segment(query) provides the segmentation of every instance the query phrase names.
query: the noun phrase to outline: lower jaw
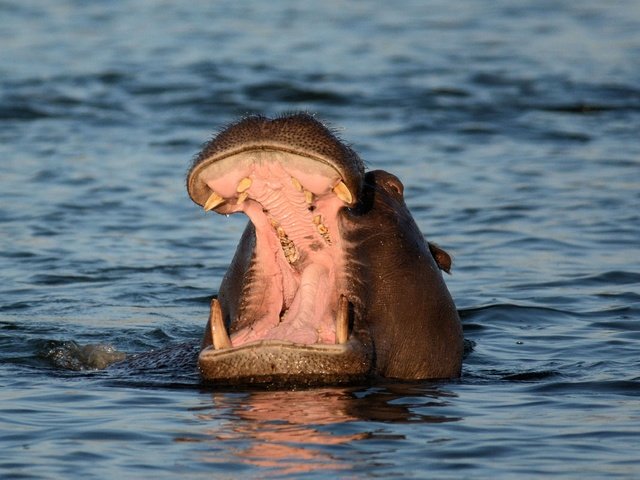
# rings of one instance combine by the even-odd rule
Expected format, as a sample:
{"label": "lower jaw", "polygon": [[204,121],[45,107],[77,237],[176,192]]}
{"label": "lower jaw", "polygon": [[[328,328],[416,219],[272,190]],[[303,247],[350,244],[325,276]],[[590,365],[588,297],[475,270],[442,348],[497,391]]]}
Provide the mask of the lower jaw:
{"label": "lower jaw", "polygon": [[198,363],[203,381],[210,384],[221,385],[261,385],[265,386],[282,385],[312,385],[350,383],[365,379],[371,371],[372,359],[371,352],[360,342],[352,337],[347,343],[336,345],[323,344],[305,345],[277,340],[265,340],[243,345],[239,347],[217,350],[210,346],[200,352]]}

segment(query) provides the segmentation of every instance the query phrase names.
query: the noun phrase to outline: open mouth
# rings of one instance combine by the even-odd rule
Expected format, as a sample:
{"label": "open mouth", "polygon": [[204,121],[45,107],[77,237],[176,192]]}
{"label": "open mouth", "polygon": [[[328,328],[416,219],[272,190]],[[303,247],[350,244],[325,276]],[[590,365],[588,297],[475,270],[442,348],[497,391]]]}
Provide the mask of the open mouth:
{"label": "open mouth", "polygon": [[255,230],[254,255],[245,276],[241,301],[234,319],[223,313],[219,302],[213,301],[209,325],[213,349],[220,350],[271,340],[302,345],[341,345],[347,343],[351,325],[349,300],[340,287],[344,282],[344,246],[338,223],[338,210],[354,203],[354,198],[337,168],[326,161],[311,158],[293,152],[266,148],[245,150],[225,157],[202,162],[198,167],[197,174],[210,190],[203,208],[225,214],[244,212],[250,219]]}
{"label": "open mouth", "polygon": [[344,269],[343,246],[337,219],[338,209],[353,203],[353,197],[337,170],[328,164],[293,153],[274,150],[248,150],[201,165],[199,177],[211,190],[203,208],[226,214],[243,212],[249,216],[255,230],[255,254],[246,273],[241,305],[228,332],[218,304],[211,316],[211,337],[215,349],[238,347],[255,341],[278,340],[301,344],[343,344],[348,340],[349,317],[348,299],[338,291]]}
{"label": "open mouth", "polygon": [[[221,288],[218,299],[212,300],[208,327],[199,360],[201,370],[208,369],[208,377],[232,377],[239,363],[252,362],[241,369],[253,375],[309,375],[311,369],[320,375],[339,371],[348,377],[350,369],[359,374],[368,369],[369,355],[353,336],[353,306],[348,295],[350,279],[346,266],[346,253],[351,246],[341,236],[339,213],[341,209],[355,205],[361,175],[361,166],[348,157],[354,153],[336,141],[336,152],[326,152],[298,146],[287,138],[246,141],[241,135],[242,142],[235,145],[223,145],[221,151],[208,152],[206,148],[189,172],[188,185],[190,196],[206,210],[222,214],[245,213],[251,221]],[[252,132],[252,139],[260,136],[259,132]],[[312,128],[319,128],[317,122],[311,121]]]}

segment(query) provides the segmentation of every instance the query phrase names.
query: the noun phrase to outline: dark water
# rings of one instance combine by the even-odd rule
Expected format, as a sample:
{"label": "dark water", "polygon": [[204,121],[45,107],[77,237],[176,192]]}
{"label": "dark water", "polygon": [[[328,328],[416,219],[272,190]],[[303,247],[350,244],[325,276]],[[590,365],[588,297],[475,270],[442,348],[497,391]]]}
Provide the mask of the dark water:
{"label": "dark water", "polygon": [[[640,5],[637,1],[410,2],[278,2],[0,1],[0,478],[221,478],[298,476],[352,478],[636,478],[640,477]],[[461,314],[467,340],[473,344],[460,381],[267,392],[204,390],[193,372],[169,369],[138,378],[91,368],[117,352],[136,353],[198,339],[206,321],[208,297],[215,292],[246,220],[206,215],[185,196],[184,175],[191,158],[215,129],[249,111],[272,115],[303,108],[336,126],[373,168],[386,168],[403,179],[408,203],[425,234],[455,255],[454,275],[447,280]]]}

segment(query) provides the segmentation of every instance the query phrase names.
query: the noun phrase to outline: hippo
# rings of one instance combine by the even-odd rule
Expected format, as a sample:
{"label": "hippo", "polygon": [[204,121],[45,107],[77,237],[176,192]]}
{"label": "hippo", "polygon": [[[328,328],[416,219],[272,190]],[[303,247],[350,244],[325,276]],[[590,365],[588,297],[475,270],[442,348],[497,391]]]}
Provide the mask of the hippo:
{"label": "hippo", "polygon": [[250,218],[216,296],[212,300],[198,359],[199,372],[204,383],[220,385],[239,384],[337,384],[379,377],[407,380],[454,378],[460,376],[463,352],[463,338],[459,316],[441,271],[449,272],[452,260],[446,251],[426,241],[403,200],[403,185],[397,177],[382,170],[366,171],[362,159],[329,128],[305,112],[270,118],[258,115],[248,116],[222,130],[197,154],[186,176],[188,196],[206,211],[226,215],[242,212]]}

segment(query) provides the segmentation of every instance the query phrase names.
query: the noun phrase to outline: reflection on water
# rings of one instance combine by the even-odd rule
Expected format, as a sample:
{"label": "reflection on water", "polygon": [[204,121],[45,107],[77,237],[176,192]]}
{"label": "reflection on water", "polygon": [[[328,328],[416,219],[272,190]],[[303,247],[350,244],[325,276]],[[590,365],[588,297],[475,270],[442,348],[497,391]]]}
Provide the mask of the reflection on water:
{"label": "reflection on water", "polygon": [[[202,462],[241,464],[270,468],[273,475],[349,470],[353,468],[353,461],[334,447],[376,437],[388,437],[384,430],[385,422],[440,423],[456,421],[461,419],[445,415],[419,413],[413,408],[426,407],[429,411],[448,404],[447,399],[455,395],[437,388],[400,384],[384,387],[360,388],[326,388],[296,391],[256,391],[242,395],[217,392],[211,394],[213,406],[207,408],[215,413],[197,411],[196,416],[199,421],[216,425],[205,430],[212,441],[236,444],[237,448],[226,449],[223,456],[217,448],[206,455]],[[229,414],[222,423],[216,414],[227,410]]]}

